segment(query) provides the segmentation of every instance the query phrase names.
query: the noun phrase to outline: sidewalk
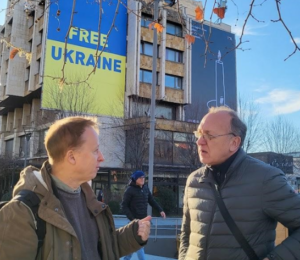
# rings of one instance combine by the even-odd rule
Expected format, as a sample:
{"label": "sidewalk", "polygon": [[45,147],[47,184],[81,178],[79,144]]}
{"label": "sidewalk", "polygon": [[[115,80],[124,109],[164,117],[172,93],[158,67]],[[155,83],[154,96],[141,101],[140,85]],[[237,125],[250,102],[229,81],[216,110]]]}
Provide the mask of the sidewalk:
{"label": "sidewalk", "polygon": [[[174,258],[170,258],[158,256],[146,254],[145,257],[146,255],[146,260],[174,260]],[[132,260],[138,260],[137,254],[135,253],[134,253],[131,259]],[[121,260],[125,259],[123,258],[121,258]]]}

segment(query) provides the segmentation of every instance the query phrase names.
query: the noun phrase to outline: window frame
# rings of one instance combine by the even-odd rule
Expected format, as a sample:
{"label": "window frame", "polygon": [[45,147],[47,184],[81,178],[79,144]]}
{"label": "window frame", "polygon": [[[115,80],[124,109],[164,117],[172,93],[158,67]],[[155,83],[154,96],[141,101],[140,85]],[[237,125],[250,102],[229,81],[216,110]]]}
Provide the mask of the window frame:
{"label": "window frame", "polygon": [[[167,87],[175,89],[182,90],[183,86],[183,79],[182,77],[168,74],[165,74],[165,87]],[[174,78],[174,82],[173,86],[167,85],[167,77],[172,77]],[[179,87],[176,87],[177,83],[176,85],[176,80],[180,80],[178,82]]]}
{"label": "window frame", "polygon": [[[166,52],[165,59],[168,61],[180,63],[183,63],[183,52],[175,49],[170,48],[166,48]],[[168,52],[173,52],[174,54],[174,59],[168,59]]]}

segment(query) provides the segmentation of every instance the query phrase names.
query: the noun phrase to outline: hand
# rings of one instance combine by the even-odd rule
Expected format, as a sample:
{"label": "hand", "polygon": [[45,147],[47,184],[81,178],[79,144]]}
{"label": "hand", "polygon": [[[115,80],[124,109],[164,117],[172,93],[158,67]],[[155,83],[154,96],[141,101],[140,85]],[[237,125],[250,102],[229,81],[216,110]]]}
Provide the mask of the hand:
{"label": "hand", "polygon": [[262,260],[269,260],[269,258],[265,258]]}
{"label": "hand", "polygon": [[161,218],[162,216],[165,220],[166,216],[166,215],[164,211],[160,212]]}
{"label": "hand", "polygon": [[143,219],[138,221],[138,226],[139,224],[138,230],[138,234],[141,238],[143,241],[147,241],[150,233],[150,221],[152,217],[151,216],[147,216],[147,217]]}

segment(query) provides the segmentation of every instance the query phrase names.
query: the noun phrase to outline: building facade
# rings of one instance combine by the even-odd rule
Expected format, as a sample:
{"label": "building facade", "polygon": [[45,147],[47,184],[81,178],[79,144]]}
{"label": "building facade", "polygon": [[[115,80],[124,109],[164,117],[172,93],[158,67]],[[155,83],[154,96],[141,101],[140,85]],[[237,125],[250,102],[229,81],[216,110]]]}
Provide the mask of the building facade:
{"label": "building facade", "polygon": [[[221,48],[226,48],[227,42],[219,40],[219,35],[235,40],[228,25],[204,23],[204,27],[194,20],[196,6],[202,3],[189,0],[184,0],[178,10],[177,5],[171,8],[168,3],[160,2],[159,15],[159,23],[163,25],[163,31],[158,34],[156,101],[155,115],[154,192],[162,185],[170,188],[176,195],[177,206],[181,207],[184,185],[188,174],[200,165],[193,133],[212,100],[213,105],[228,105],[236,109],[236,67],[234,50],[224,59],[224,63],[230,64],[231,68],[224,80],[224,68],[221,69],[222,95],[217,96],[217,67],[221,64],[221,57],[217,55]],[[1,41],[0,46],[0,156],[8,156],[31,164],[40,165],[47,157],[43,142],[47,129],[55,119],[73,114],[69,111],[65,113],[60,110],[48,110],[40,108],[43,89],[45,56],[48,20],[48,3],[44,1],[29,1],[21,0],[11,8],[11,1],[7,2],[8,9],[5,23],[0,30]],[[149,134],[153,52],[153,30],[149,29],[153,21],[153,7],[147,2],[128,0],[127,41],[126,77],[124,101],[124,117],[98,116],[100,127],[100,148],[103,152],[105,160],[93,184],[96,193],[109,186],[112,191],[111,196],[122,193],[131,171],[137,169],[148,170],[149,150]],[[209,27],[213,28],[211,36],[215,39],[214,55],[209,60],[207,68],[199,64],[199,52],[204,51],[203,36],[197,36],[197,26],[205,33]],[[189,44],[185,38],[186,34],[196,35],[196,45]],[[219,100],[225,100],[224,84],[228,81],[228,98],[230,104]],[[19,53],[12,58],[12,51],[17,48]],[[216,91],[206,97],[204,93],[209,93],[212,88]]]}

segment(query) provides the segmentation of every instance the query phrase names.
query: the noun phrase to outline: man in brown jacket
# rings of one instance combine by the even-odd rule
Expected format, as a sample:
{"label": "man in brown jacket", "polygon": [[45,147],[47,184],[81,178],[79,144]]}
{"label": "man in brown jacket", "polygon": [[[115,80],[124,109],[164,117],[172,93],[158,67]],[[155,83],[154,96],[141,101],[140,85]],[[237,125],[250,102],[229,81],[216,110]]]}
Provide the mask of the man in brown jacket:
{"label": "man in brown jacket", "polygon": [[45,260],[117,260],[121,257],[135,251],[144,246],[148,238],[150,230],[150,215],[142,220],[134,220],[124,227],[116,230],[111,212],[107,205],[98,201],[88,182],[96,176],[100,163],[104,160],[99,148],[98,129],[96,123],[89,119],[81,117],[69,117],[55,122],[49,129],[45,139],[45,144],[50,162],[45,162],[40,170],[31,166],[27,167],[21,173],[20,179],[14,189],[14,195],[24,189],[34,191],[41,200],[38,212],[39,217],[46,222],[46,234],[41,249],[37,250],[38,240],[35,228],[35,219],[28,207],[17,200],[12,200],[0,210],[0,259],[11,260],[19,259],[26,260],[32,260],[36,259]]}

